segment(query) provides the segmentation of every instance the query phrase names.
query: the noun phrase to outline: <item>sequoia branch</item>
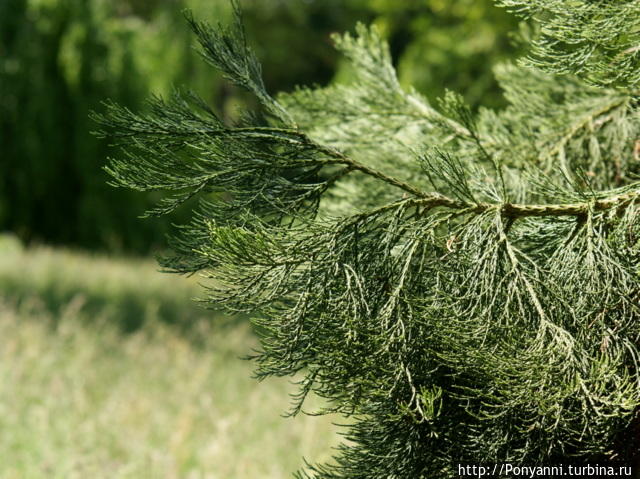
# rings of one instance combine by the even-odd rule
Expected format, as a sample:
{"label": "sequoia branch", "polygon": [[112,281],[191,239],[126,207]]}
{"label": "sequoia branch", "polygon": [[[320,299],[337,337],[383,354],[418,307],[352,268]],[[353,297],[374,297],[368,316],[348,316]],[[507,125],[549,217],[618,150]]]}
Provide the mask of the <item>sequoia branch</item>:
{"label": "sequoia branch", "polygon": [[482,213],[492,210],[499,210],[503,216],[511,218],[559,216],[581,216],[586,215],[590,212],[601,212],[629,204],[640,197],[640,191],[635,190],[622,194],[614,195],[609,197],[580,203],[552,204],[528,204],[506,203],[469,203],[451,198],[437,193],[424,194],[421,198],[417,198],[397,203],[407,204],[424,207],[428,209],[436,207],[445,207],[450,209],[465,210],[475,213]]}

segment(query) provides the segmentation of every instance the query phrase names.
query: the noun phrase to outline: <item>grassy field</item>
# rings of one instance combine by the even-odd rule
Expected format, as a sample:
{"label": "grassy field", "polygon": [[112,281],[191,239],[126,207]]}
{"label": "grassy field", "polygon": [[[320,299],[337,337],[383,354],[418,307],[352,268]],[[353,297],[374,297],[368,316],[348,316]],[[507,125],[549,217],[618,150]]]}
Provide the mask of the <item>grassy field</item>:
{"label": "grassy field", "polygon": [[260,383],[250,378],[252,365],[238,358],[257,346],[255,338],[245,321],[218,318],[211,322],[212,313],[194,307],[189,300],[199,292],[196,281],[157,273],[152,261],[109,259],[44,248],[24,250],[15,242],[6,238],[0,240],[0,478],[194,478],[251,479],[287,478],[303,464],[302,456],[311,461],[326,461],[338,439],[330,418],[302,416],[282,419],[292,387],[287,380],[270,380]]}

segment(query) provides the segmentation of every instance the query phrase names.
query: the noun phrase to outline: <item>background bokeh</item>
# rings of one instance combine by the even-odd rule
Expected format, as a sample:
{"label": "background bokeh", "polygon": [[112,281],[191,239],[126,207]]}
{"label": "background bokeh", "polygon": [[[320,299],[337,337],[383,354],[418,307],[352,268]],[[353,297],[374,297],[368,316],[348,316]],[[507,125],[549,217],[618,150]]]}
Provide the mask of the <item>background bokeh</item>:
{"label": "background bokeh", "polygon": [[[251,98],[226,83],[197,56],[182,11],[187,8],[211,23],[228,21],[232,12],[228,0],[0,0],[0,478],[109,478],[206,477],[226,479],[284,478],[303,465],[302,455],[312,461],[325,461],[339,440],[333,418],[300,416],[283,421],[291,386],[287,381],[253,382],[250,363],[238,359],[257,346],[256,334],[245,320],[221,317],[191,301],[200,295],[199,279],[159,274],[152,256],[163,249],[172,224],[184,221],[188,213],[178,210],[170,218],[138,218],[158,197],[112,188],[103,169],[107,157],[122,154],[90,133],[96,126],[88,118],[107,98],[142,112],[149,95],[169,95],[174,88],[186,87],[196,91],[230,122],[245,108],[253,106]],[[491,72],[492,65],[518,54],[509,34],[518,28],[515,19],[486,0],[241,0],[247,33],[263,64],[265,83],[272,92],[348,79],[351,74],[331,47],[330,33],[351,30],[357,21],[376,24],[389,42],[402,85],[413,86],[434,102],[447,89],[462,92],[471,106],[500,108],[504,102]],[[321,404],[312,399],[310,410]]]}

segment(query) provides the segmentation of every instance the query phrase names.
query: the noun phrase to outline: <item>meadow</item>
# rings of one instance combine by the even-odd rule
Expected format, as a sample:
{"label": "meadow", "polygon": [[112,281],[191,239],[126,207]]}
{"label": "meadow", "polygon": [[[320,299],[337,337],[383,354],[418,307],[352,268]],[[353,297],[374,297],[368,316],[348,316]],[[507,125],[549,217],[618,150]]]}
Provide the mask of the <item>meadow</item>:
{"label": "meadow", "polygon": [[[302,416],[283,418],[293,386],[286,378],[259,382],[251,377],[252,363],[241,358],[258,346],[255,334],[245,319],[227,318],[199,306],[191,300],[200,294],[198,279],[161,274],[152,260],[125,258],[118,259],[42,247],[25,249],[13,237],[0,237],[0,475],[3,479],[56,478],[190,478],[251,479],[286,478],[303,465],[303,457],[312,462],[327,460],[339,439],[332,417]],[[321,405],[313,397],[308,409]]]}

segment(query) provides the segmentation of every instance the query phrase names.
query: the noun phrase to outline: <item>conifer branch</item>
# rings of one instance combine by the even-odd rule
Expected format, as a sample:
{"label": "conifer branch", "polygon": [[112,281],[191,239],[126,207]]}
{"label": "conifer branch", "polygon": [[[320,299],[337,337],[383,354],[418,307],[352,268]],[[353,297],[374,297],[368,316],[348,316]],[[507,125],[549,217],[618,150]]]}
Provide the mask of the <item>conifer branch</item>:
{"label": "conifer branch", "polygon": [[[297,477],[320,479],[456,477],[452,464],[489,462],[534,463],[561,462],[569,456],[598,460],[609,455],[616,436],[640,408],[640,309],[637,304],[640,256],[640,183],[628,181],[640,172],[634,153],[640,130],[637,102],[627,93],[640,85],[637,30],[620,31],[640,23],[638,0],[607,2],[548,0],[500,0],[503,4],[546,23],[529,63],[554,73],[573,73],[580,77],[562,77],[508,65],[497,70],[510,107],[498,112],[483,110],[474,116],[458,95],[446,95],[439,112],[417,93],[401,89],[387,45],[375,29],[358,26],[355,35],[336,36],[336,44],[353,65],[355,83],[302,90],[273,99],[265,90],[258,61],[247,45],[239,17],[232,27],[215,29],[188,17],[207,61],[259,99],[266,117],[251,115],[231,126],[194,95],[177,94],[169,100],[153,99],[145,116],[111,104],[97,119],[108,135],[124,145],[127,155],[111,162],[107,170],[117,184],[135,189],[170,191],[154,212],[164,215],[196,194],[203,198],[191,224],[181,226],[163,265],[170,272],[205,275],[209,303],[230,312],[250,313],[262,331],[257,377],[303,375],[293,412],[298,413],[307,394],[316,393],[330,402],[326,410],[350,416],[348,439],[332,465],[311,466]],[[582,183],[573,180],[586,170],[594,177]],[[557,154],[564,168],[549,162]],[[576,47],[564,52],[562,43]]]}

